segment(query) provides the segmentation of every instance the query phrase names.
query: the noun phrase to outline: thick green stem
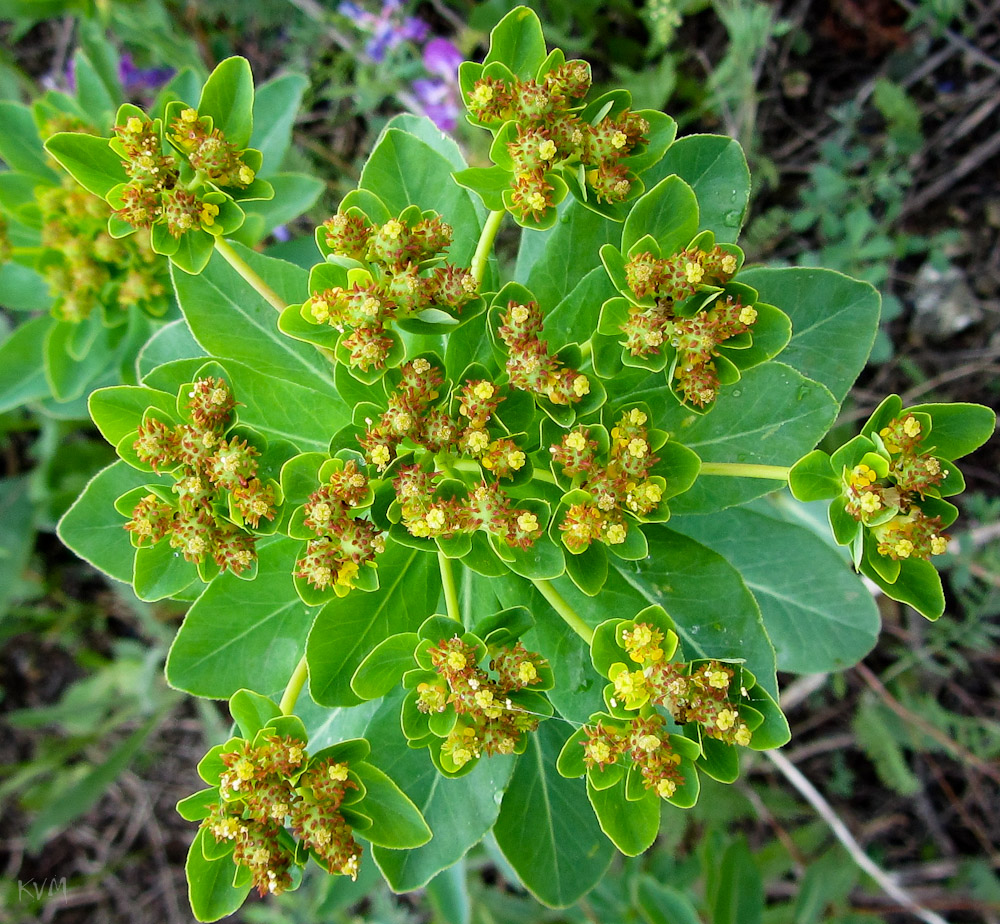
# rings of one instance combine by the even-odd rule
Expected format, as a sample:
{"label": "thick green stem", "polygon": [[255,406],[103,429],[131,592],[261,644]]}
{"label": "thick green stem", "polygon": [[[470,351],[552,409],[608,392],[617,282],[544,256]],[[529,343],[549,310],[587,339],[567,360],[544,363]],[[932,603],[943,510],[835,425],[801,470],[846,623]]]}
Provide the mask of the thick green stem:
{"label": "thick green stem", "polygon": [[589,645],[593,638],[594,630],[589,627],[564,598],[560,595],[551,582],[542,580],[532,579],[532,583],[563,620],[572,628],[574,632]]}
{"label": "thick green stem", "polygon": [[489,256],[492,250],[494,242],[506,212],[505,210],[492,211],[486,221],[479,240],[476,251],[473,257],[470,272],[478,284],[482,283]]}
{"label": "thick green stem", "polygon": [[283,715],[292,715],[298,698],[308,677],[308,668],[305,654],[303,654],[287,684],[280,701],[279,707]]}
{"label": "thick green stem", "polygon": [[448,617],[461,624],[462,618],[451,560],[439,550],[438,557]]}
{"label": "thick green stem", "polygon": [[790,467],[742,463],[720,463],[702,462],[699,474],[732,477],[743,477],[773,480],[788,481]]}
{"label": "thick green stem", "polygon": [[215,249],[246,282],[278,311],[283,311],[287,303],[246,263],[229,242],[221,236],[216,236],[215,241]]}

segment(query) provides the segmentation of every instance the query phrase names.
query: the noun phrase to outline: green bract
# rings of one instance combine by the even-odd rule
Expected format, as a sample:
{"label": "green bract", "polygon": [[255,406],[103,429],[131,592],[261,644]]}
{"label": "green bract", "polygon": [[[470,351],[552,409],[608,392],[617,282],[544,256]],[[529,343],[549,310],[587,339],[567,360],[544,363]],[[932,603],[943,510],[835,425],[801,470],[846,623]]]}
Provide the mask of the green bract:
{"label": "green bract", "polygon": [[885,399],[861,429],[861,433],[830,455],[817,449],[800,460],[790,471],[789,485],[796,498],[806,501],[833,498],[828,512],[834,535],[839,544],[849,546],[856,567],[892,598],[908,603],[931,620],[939,617],[945,608],[939,575],[928,559],[945,551],[949,540],[944,530],[956,520],[959,510],[942,498],[961,494],[966,484],[955,461],[982,445],[995,431],[995,414],[983,406],[963,404],[926,404],[904,409],[900,397],[893,395]]}
{"label": "green bract", "polygon": [[[122,459],[95,477],[59,525],[68,546],[148,599],[171,596],[192,602],[166,662],[169,683],[194,695],[229,699],[241,735],[211,751],[201,769],[212,788],[181,803],[185,817],[212,819],[198,832],[188,865],[195,915],[209,921],[235,910],[251,886],[290,889],[309,851],[334,872],[352,872],[359,857],[345,830],[372,841],[371,858],[394,890],[421,889],[489,832],[519,878],[544,903],[568,906],[599,882],[615,853],[640,854],[657,836],[661,805],[693,806],[703,777],[733,782],[743,750],[781,747],[789,737],[778,703],[776,671],[825,672],[854,664],[874,645],[879,615],[864,585],[831,548],[764,498],[789,482],[800,499],[830,498],[834,532],[876,584],[934,616],[943,605],[935,569],[917,553],[939,549],[963,484],[954,463],[992,433],[993,412],[972,405],[881,406],[857,438],[830,455],[816,450],[865,362],[878,325],[879,297],[871,286],[822,269],[745,269],[737,239],[750,187],[744,156],[733,140],[701,134],[674,141],[674,122],[660,113],[634,112],[621,90],[588,102],[589,68],[547,50],[536,14],[518,7],[495,28],[486,60],[460,70],[470,122],[490,132],[492,168],[469,168],[457,146],[426,121],[403,115],[387,123],[363,169],[359,185],[316,232],[320,259],[310,272],[234,243],[263,193],[253,141],[261,123],[244,63],[220,64],[199,98],[146,115],[123,109],[116,141],[60,135],[48,144],[80,180],[126,209],[140,169],[123,178],[121,162],[145,139],[178,179],[197,204],[190,227],[174,236],[158,199],[153,245],[171,253],[180,318],[148,341],[138,361],[141,383],[96,391],[90,411]],[[492,246],[508,212],[522,228],[515,266],[498,267]],[[296,813],[320,801],[316,767],[328,773],[336,816],[307,824]],[[226,140],[209,165],[201,148],[204,134]],[[395,838],[383,826],[390,809],[404,819]],[[274,863],[260,861],[263,837]]]}

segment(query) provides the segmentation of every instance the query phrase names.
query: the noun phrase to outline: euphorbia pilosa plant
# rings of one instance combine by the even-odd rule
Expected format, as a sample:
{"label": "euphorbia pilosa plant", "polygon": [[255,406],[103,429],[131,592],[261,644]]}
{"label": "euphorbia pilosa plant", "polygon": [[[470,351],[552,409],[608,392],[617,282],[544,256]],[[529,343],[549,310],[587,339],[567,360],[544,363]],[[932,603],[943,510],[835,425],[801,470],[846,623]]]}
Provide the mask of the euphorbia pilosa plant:
{"label": "euphorbia pilosa plant", "polygon": [[[457,146],[426,121],[403,115],[389,123],[339,212],[317,229],[318,261],[309,273],[227,241],[247,197],[260,194],[258,156],[245,148],[254,93],[248,68],[230,59],[211,76],[197,107],[168,107],[162,121],[126,108],[110,140],[56,134],[47,146],[74,175],[110,200],[118,233],[142,225],[174,264],[172,280],[184,316],[137,386],[101,389],[90,397],[92,417],[122,458],[92,481],[59,528],[70,547],[144,598],[192,601],[166,663],[169,683],[196,696],[228,698],[237,732],[198,766],[207,787],[178,806],[199,828],[188,862],[192,907],[202,921],[236,910],[252,887],[264,893],[294,888],[310,856],[332,873],[354,874],[368,852],[394,890],[421,888],[490,831],[513,869],[541,901],[565,906],[591,889],[618,850],[636,856],[655,840],[662,803],[693,806],[703,776],[730,783],[738,776],[740,750],[776,748],[788,740],[774,672],[834,670],[858,661],[873,645],[879,621],[868,592],[827,544],[762,498],[789,483],[799,499],[830,498],[833,533],[884,591],[936,619],[945,605],[932,557],[944,551],[955,509],[943,499],[963,488],[955,462],[993,433],[993,413],[976,405],[881,406],[859,436],[831,454],[815,451],[870,352],[880,300],[870,286],[821,269],[746,269],[736,240],[748,200],[749,172],[736,142],[704,134],[676,140],[669,116],[633,109],[625,90],[587,102],[588,66],[547,51],[536,15],[519,7],[495,28],[484,64],[465,64],[460,75],[471,122],[492,133],[491,167],[468,168]],[[512,279],[504,281],[491,250],[507,215],[524,228]],[[141,174],[147,161],[172,171],[169,189]]]}

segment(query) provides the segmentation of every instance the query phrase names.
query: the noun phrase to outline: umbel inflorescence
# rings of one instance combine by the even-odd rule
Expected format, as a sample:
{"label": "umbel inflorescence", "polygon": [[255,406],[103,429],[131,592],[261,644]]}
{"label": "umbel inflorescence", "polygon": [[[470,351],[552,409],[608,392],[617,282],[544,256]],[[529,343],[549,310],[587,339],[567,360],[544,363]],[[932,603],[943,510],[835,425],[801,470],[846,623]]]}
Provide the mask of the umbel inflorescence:
{"label": "umbel inflorescence", "polygon": [[126,526],[137,549],[165,539],[190,562],[197,564],[202,575],[210,575],[209,562],[219,571],[246,572],[256,560],[255,544],[261,521],[274,521],[281,491],[274,481],[258,477],[261,451],[234,427],[233,411],[237,403],[226,381],[206,376],[182,388],[178,404],[186,420],[176,424],[171,415],[154,407],[145,413],[135,432],[125,437],[120,448],[129,459],[158,473],[170,473],[175,481],[169,490],[155,486],[149,491],[142,489]]}
{"label": "umbel inflorescence", "polygon": [[399,337],[390,327],[409,321],[419,325],[422,318],[458,318],[465,311],[467,317],[475,311],[479,283],[467,270],[447,262],[445,256],[452,242],[452,230],[437,213],[412,207],[397,216],[376,223],[357,207],[343,209],[316,231],[319,248],[328,261],[315,267],[310,279],[310,297],[300,308],[301,317],[310,324],[328,325],[337,332],[336,351],[349,367],[364,373],[383,370],[402,356]]}

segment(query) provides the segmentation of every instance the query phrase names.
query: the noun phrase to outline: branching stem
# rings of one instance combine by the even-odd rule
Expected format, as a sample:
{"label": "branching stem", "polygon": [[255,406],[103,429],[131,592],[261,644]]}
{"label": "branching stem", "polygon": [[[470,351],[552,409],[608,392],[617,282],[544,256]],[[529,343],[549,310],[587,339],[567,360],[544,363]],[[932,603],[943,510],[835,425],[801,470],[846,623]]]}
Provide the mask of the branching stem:
{"label": "branching stem", "polygon": [[470,273],[480,285],[484,276],[489,256],[492,250],[494,242],[506,212],[504,209],[490,212],[484,225],[471,265]]}
{"label": "branching stem", "polygon": [[451,560],[443,552],[438,550],[438,558],[448,617],[461,624],[462,622],[461,610]]}
{"label": "branching stem", "polygon": [[574,632],[589,645],[593,638],[594,632],[549,581],[532,579],[532,583],[563,620],[572,628]]}
{"label": "branching stem", "polygon": [[215,249],[246,282],[279,312],[283,311],[286,306],[286,302],[241,257],[229,242],[220,235],[215,238]]}
{"label": "branching stem", "polygon": [[743,477],[772,480],[788,481],[790,468],[785,466],[765,465],[745,463],[724,463],[702,462],[699,474],[732,477]]}
{"label": "branching stem", "polygon": [[282,715],[289,715],[293,713],[296,703],[308,676],[308,667],[305,654],[302,655],[288,682],[281,698],[279,706]]}

